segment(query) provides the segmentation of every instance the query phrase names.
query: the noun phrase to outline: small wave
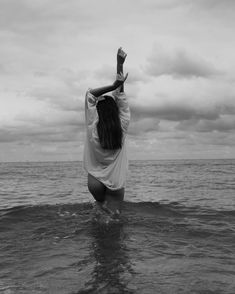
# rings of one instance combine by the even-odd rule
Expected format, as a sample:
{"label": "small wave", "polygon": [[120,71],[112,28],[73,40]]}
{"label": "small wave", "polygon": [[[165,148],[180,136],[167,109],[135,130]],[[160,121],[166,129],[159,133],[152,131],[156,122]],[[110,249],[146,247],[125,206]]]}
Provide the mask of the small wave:
{"label": "small wave", "polygon": [[[125,201],[123,204],[123,214],[131,219],[142,217],[144,219],[155,218],[155,217],[165,219],[169,218],[178,220],[187,218],[190,219],[194,218],[200,221],[221,222],[225,220],[234,224],[235,222],[235,210],[216,210],[204,208],[200,206],[185,206],[178,202],[160,203],[162,202],[129,202]],[[6,220],[9,221],[32,220],[36,218],[41,219],[49,220],[53,218],[58,217],[70,219],[78,216],[82,219],[91,213],[93,205],[92,202],[86,202],[82,203],[74,203],[51,205],[40,205],[18,206],[12,208],[0,210],[0,221]]]}
{"label": "small wave", "polygon": [[[156,214],[159,216],[185,217],[192,216],[201,218],[205,218],[218,219],[218,217],[235,217],[235,210],[215,210],[199,206],[185,206],[178,202],[172,202],[166,203],[146,201],[147,202],[132,202],[124,201],[123,206],[123,210],[128,213],[145,214],[147,215]],[[43,205],[38,205],[18,206],[10,208],[0,210],[0,219],[7,217],[19,217],[24,214],[24,217],[29,216],[37,215],[39,213],[44,213],[42,214],[57,212],[62,216],[71,216],[75,213],[84,213],[89,212],[93,205],[92,202],[85,202],[83,203],[75,203],[61,204],[51,205],[47,204]]]}
{"label": "small wave", "polygon": [[0,219],[4,217],[4,216],[15,215],[22,212],[25,209],[30,208],[27,206],[21,205],[23,206],[17,206],[9,208],[3,209],[0,210]]}

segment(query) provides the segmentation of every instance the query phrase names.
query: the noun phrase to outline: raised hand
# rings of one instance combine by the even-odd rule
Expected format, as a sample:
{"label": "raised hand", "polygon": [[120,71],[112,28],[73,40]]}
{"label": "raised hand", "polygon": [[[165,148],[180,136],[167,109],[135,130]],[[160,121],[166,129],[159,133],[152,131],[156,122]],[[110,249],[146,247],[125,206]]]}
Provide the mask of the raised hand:
{"label": "raised hand", "polygon": [[122,65],[125,61],[127,55],[122,49],[122,47],[120,47],[117,52],[117,64]]}
{"label": "raised hand", "polygon": [[116,88],[123,85],[126,80],[128,76],[128,72],[125,76],[122,74],[117,74],[116,80],[114,81],[113,86]]}
{"label": "raised hand", "polygon": [[128,76],[128,72],[124,77],[123,72],[123,64],[127,55],[122,49],[121,46],[118,50],[117,55],[117,73],[116,80],[110,85],[98,88],[92,89],[91,88],[90,93],[96,97],[98,97],[104,94],[115,90],[116,90],[118,87],[120,92],[124,92],[124,83],[126,80]]}

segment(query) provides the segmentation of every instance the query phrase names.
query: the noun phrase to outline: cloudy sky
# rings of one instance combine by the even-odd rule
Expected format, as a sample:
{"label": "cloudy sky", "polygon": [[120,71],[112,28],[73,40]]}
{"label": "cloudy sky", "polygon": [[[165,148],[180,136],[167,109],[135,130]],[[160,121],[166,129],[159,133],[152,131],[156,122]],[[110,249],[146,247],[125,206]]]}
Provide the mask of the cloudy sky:
{"label": "cloudy sky", "polygon": [[94,0],[0,0],[0,161],[82,160],[84,133],[84,95],[88,87],[97,87],[110,84],[113,80],[115,73],[116,51],[120,45],[128,54],[124,69],[130,73],[125,87],[129,100],[132,118],[128,137],[129,155],[131,159],[219,158],[235,158],[235,40],[234,36],[235,20],[235,0],[227,0]]}

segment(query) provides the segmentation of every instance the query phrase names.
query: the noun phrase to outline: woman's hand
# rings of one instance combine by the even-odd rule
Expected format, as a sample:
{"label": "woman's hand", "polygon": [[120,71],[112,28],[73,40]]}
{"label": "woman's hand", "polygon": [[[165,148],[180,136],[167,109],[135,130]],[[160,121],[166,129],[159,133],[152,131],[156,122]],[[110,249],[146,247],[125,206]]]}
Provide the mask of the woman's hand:
{"label": "woman's hand", "polygon": [[117,55],[117,74],[116,79],[113,84],[106,86],[98,88],[92,89],[91,88],[90,93],[96,97],[98,97],[105,94],[106,93],[113,91],[120,87],[120,92],[124,92],[124,83],[126,80],[128,76],[128,72],[124,77],[123,72],[123,64],[127,55],[122,49],[121,46],[118,50]]}
{"label": "woman's hand", "polygon": [[122,49],[122,48],[121,46],[118,50],[117,55],[117,64],[122,65],[123,65],[123,64],[125,61],[127,55]]}
{"label": "woman's hand", "polygon": [[126,80],[128,76],[128,72],[125,76],[122,74],[117,74],[116,80],[114,81],[113,85],[115,88],[119,88],[118,87],[123,85]]}

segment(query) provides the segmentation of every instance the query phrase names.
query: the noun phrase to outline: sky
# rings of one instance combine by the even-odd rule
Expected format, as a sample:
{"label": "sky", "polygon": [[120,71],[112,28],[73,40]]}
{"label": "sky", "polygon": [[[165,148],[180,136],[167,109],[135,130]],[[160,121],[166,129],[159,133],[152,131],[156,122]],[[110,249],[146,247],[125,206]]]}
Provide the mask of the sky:
{"label": "sky", "polygon": [[84,99],[87,89],[111,84],[115,77],[117,48],[121,47],[128,53],[123,71],[130,73],[124,87],[129,100],[131,112],[131,121],[128,134],[128,153],[130,159],[186,159],[235,158],[235,40],[234,36],[235,20],[235,0],[227,0],[93,0],[0,0],[0,161],[45,161],[82,160],[85,133],[84,116]]}

